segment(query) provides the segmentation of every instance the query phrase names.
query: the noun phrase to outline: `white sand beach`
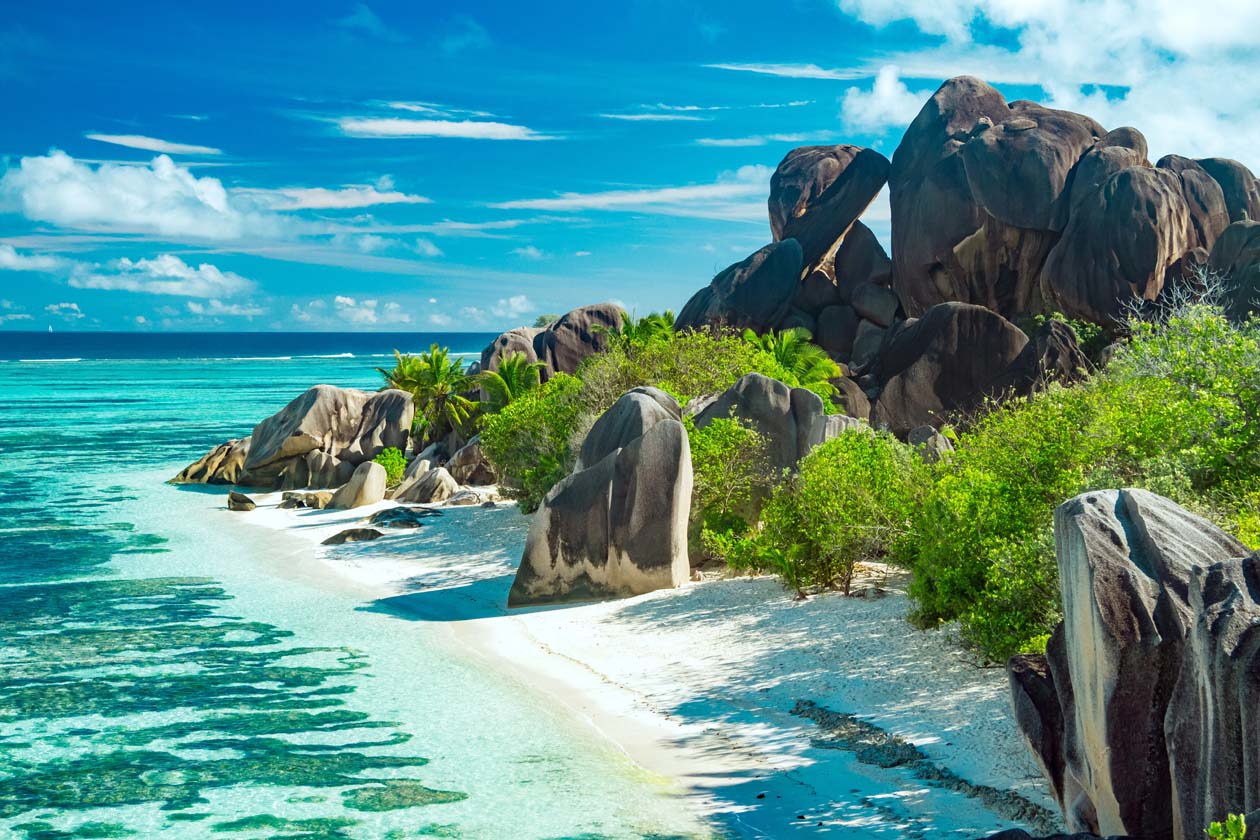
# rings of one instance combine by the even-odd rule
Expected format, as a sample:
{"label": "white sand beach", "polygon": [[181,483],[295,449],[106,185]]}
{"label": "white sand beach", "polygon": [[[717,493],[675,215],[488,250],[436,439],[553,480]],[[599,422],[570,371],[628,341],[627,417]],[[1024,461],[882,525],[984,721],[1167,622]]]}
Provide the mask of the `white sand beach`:
{"label": "white sand beach", "polygon": [[798,602],[772,578],[707,579],[675,589],[615,601],[507,611],[506,598],[524,542],[527,520],[513,508],[450,507],[417,530],[387,530],[379,540],[326,548],[318,543],[393,502],[348,511],[278,510],[279,494],[263,494],[256,511],[222,515],[294,536],[293,557],[279,573],[337,587],[356,587],[372,605],[405,619],[440,623],[462,654],[481,659],[608,739],[646,772],[674,779],[678,790],[729,835],[773,839],[806,833],[826,836],[979,837],[1017,824],[1050,830],[1057,824],[1053,804],[1011,717],[1004,669],[980,667],[943,632],[917,632],[904,619],[908,604],[896,575],[867,580],[866,598],[827,594]]}

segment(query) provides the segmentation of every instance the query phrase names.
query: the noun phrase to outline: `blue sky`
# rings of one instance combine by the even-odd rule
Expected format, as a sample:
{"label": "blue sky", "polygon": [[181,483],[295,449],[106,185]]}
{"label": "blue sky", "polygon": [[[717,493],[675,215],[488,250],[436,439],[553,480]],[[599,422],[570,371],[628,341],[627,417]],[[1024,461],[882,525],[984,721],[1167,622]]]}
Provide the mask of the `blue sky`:
{"label": "blue sky", "polygon": [[[1107,126],[1136,125],[1150,138],[1152,154],[1225,155],[1260,169],[1260,87],[1233,81],[1258,77],[1259,4],[1221,0],[1186,9],[1169,1],[795,0],[778,3],[725,2],[521,3],[255,2],[9,3],[0,26],[0,85],[7,101],[0,141],[0,329],[203,330],[381,329],[500,329],[590,302],[613,299],[641,313],[679,306],[718,270],[769,241],[765,202],[772,168],[797,144],[852,142],[891,154],[905,125],[943,78],[968,72],[987,78],[1012,98],[1029,97],[1092,114]],[[880,198],[865,219],[887,241],[887,202]]]}

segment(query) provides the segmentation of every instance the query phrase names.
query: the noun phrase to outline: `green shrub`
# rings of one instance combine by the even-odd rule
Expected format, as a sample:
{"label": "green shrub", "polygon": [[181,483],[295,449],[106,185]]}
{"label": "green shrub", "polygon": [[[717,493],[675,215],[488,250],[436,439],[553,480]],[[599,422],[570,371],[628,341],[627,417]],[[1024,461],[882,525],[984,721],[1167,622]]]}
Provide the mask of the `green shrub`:
{"label": "green shrub", "polygon": [[484,417],[481,429],[481,445],[488,459],[501,479],[501,485],[507,495],[518,500],[525,513],[535,511],[550,488],[572,469],[574,458],[572,439],[589,412],[581,396],[582,382],[574,376],[557,374],[540,387],[523,393],[497,413]]}
{"label": "green shrub", "polygon": [[407,463],[404,455],[398,448],[389,447],[384,449],[373,458],[374,462],[381,465],[385,468],[387,477],[387,485],[392,488],[400,483],[406,470]]}
{"label": "green shrub", "polygon": [[1210,840],[1245,840],[1247,829],[1245,816],[1240,814],[1229,814],[1223,822],[1212,822],[1205,831]]}
{"label": "green shrub", "polygon": [[739,545],[730,545],[725,555],[735,568],[772,571],[782,576],[785,584],[802,595],[811,588],[830,588],[848,593],[856,564],[885,560],[893,546],[905,536],[918,493],[918,473],[923,467],[908,447],[886,433],[851,429],[813,449],[800,463],[798,471],[777,487],[762,510],[760,529]]}
{"label": "green shrub", "polygon": [[741,536],[756,519],[757,507],[773,481],[766,438],[748,423],[735,417],[715,419],[698,430],[688,415],[683,421],[688,433],[694,480],[691,513],[693,523],[692,558],[694,563],[703,555],[721,559],[725,552],[725,538]]}

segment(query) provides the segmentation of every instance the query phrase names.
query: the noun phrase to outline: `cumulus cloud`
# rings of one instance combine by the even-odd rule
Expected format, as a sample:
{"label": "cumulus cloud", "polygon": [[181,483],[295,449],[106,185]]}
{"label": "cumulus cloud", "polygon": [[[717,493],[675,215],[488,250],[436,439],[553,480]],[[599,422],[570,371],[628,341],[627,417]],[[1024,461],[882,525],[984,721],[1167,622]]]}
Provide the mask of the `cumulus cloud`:
{"label": "cumulus cloud", "polygon": [[328,319],[335,322],[367,326],[410,323],[412,319],[410,314],[397,302],[382,302],[376,298],[362,299],[344,295],[336,295],[333,300],[333,310]]}
{"label": "cumulus cloud", "polygon": [[52,315],[61,317],[67,320],[75,320],[83,318],[84,314],[77,303],[69,302],[62,302],[60,303],[50,304],[44,307],[44,311]]}
{"label": "cumulus cloud", "polygon": [[1222,83],[1226,79],[1254,79],[1260,72],[1260,52],[1255,47],[1255,33],[1260,30],[1260,5],[1250,0],[1218,0],[1194,7],[1171,0],[1045,0],[1016,4],[999,0],[839,0],[839,9],[875,26],[908,20],[925,33],[945,39],[941,47],[892,57],[904,75],[940,77],[969,71],[993,82],[1039,83],[1048,105],[1086,112],[1108,127],[1135,125],[1148,137],[1152,159],[1172,151],[1192,156],[1221,155],[1236,157],[1256,168],[1260,160],[1260,86]]}
{"label": "cumulus cloud", "polygon": [[586,193],[563,193],[555,197],[515,200],[491,205],[501,209],[527,209],[555,211],[595,210],[629,212],[747,221],[764,221],[765,213],[764,198],[772,169],[763,165],[751,165],[723,173],[713,183],[682,186],[611,190]]}
{"label": "cumulus cloud", "polygon": [[409,194],[387,188],[383,191],[374,186],[349,185],[336,189],[317,187],[288,187],[272,189],[250,188],[236,189],[234,193],[248,197],[271,210],[338,209],[354,209],[380,205],[403,204],[425,204],[432,203],[430,198],[419,195]]}
{"label": "cumulus cloud", "polygon": [[435,244],[429,240],[420,238],[416,240],[414,244],[414,250],[421,255],[428,257],[438,257],[443,255],[442,250]]}
{"label": "cumulus cloud", "polygon": [[223,271],[208,262],[192,267],[178,257],[170,254],[163,254],[151,259],[132,260],[124,258],[108,264],[78,271],[70,277],[69,284],[78,289],[118,290],[152,294],[214,299],[228,297],[252,291],[255,284],[251,281],[230,271]]}
{"label": "cumulus cloud", "polygon": [[512,249],[510,253],[519,256],[523,258],[536,260],[541,259],[545,256],[541,250],[532,245],[525,246]]}
{"label": "cumulus cloud", "polygon": [[265,314],[266,310],[260,306],[239,304],[226,304],[217,299],[211,299],[204,303],[196,301],[187,301],[186,306],[187,310],[194,315],[207,316],[227,316],[251,318]]}
{"label": "cumulus cloud", "polygon": [[869,91],[856,87],[849,87],[843,99],[841,115],[846,127],[854,130],[878,132],[890,127],[904,127],[914,119],[926,99],[931,96],[931,89],[912,92],[900,78],[900,72],[897,66],[890,65],[880,68]]}
{"label": "cumulus cloud", "polygon": [[434,326],[445,328],[451,326],[453,323],[453,319],[448,315],[440,313],[434,313],[427,316],[428,322]]}
{"label": "cumulus cloud", "polygon": [[88,133],[84,136],[92,140],[124,147],[166,154],[207,155],[215,156],[223,154],[222,150],[208,146],[178,143],[140,135],[118,135],[94,133]]}
{"label": "cumulus cloud", "polygon": [[343,117],[336,120],[340,131],[347,136],[359,138],[456,138],[507,141],[532,141],[558,139],[524,126],[494,121],[466,120],[407,119],[392,117]]}
{"label": "cumulus cloud", "polygon": [[161,154],[146,166],[103,163],[96,167],[78,161],[58,150],[42,157],[24,157],[0,179],[0,207],[16,210],[30,219],[70,228],[116,232],[148,233],[197,239],[235,239],[247,234],[264,235],[277,233],[281,227],[276,217],[250,211],[235,202],[218,179],[197,176]]}
{"label": "cumulus cloud", "polygon": [[65,268],[70,262],[61,258],[49,255],[38,254],[34,255],[21,253],[10,245],[0,244],[0,270],[21,271],[56,271]]}
{"label": "cumulus cloud", "polygon": [[10,300],[0,300],[0,323],[4,323],[14,321],[21,321],[32,320],[32,316],[24,311]]}
{"label": "cumulus cloud", "polygon": [[503,318],[518,318],[525,315],[535,309],[534,305],[524,294],[499,299],[491,308],[491,312],[496,316]]}

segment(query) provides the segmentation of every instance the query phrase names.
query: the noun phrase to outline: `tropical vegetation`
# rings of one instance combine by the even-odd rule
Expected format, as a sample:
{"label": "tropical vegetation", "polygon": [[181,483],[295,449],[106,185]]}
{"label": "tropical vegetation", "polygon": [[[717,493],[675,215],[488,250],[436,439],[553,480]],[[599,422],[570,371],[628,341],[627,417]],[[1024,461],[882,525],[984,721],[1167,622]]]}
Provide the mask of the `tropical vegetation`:
{"label": "tropical vegetation", "polygon": [[428,351],[415,355],[402,354],[395,350],[395,366],[391,369],[377,369],[384,379],[387,387],[400,389],[412,394],[416,409],[412,435],[424,442],[439,441],[452,431],[463,433],[467,428],[477,409],[477,403],[467,395],[476,387],[475,379],[466,372],[462,359],[451,355],[449,349],[433,344]]}

